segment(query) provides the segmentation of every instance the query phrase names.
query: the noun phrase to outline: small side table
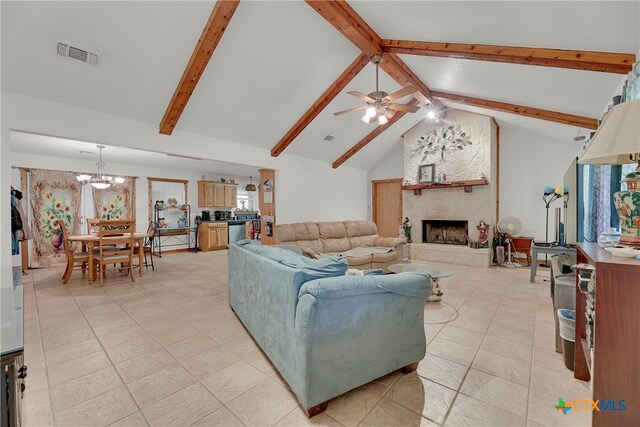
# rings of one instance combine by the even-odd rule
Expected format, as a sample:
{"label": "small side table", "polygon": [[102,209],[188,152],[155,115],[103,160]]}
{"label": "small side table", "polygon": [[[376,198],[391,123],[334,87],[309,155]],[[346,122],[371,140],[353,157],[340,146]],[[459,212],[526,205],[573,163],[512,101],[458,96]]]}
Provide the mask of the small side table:
{"label": "small side table", "polygon": [[411,272],[411,271],[418,272],[426,272],[431,276],[432,284],[432,294],[426,299],[430,302],[436,302],[441,300],[443,293],[439,285],[439,279],[442,278],[454,275],[452,271],[442,267],[418,263],[402,263],[400,264],[394,264],[388,267],[389,271],[394,273]]}
{"label": "small side table", "polygon": [[530,282],[534,284],[537,271],[538,257],[538,253],[555,254],[575,254],[577,249],[563,246],[541,246],[533,244],[531,246],[531,258],[532,258],[530,274]]}

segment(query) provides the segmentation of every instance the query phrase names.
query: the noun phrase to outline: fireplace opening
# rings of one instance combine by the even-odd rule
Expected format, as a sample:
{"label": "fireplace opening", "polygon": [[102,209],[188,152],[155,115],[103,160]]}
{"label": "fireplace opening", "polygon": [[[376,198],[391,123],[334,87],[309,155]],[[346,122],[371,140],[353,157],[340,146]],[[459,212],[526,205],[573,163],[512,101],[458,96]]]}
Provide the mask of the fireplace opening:
{"label": "fireplace opening", "polygon": [[429,243],[445,244],[458,245],[467,245],[468,225],[468,221],[446,220],[422,220],[422,243]]}

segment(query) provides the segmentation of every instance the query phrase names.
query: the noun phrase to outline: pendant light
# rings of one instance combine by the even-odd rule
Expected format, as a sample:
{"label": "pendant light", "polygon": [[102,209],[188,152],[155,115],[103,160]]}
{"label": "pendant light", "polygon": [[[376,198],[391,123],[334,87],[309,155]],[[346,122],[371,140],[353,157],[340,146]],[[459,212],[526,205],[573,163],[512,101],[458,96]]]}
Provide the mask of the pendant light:
{"label": "pendant light", "polygon": [[245,191],[249,192],[253,192],[257,191],[256,185],[252,183],[252,177],[250,177],[250,183],[246,185],[245,190]]}
{"label": "pendant light", "polygon": [[76,179],[84,184],[90,183],[94,188],[99,189],[105,189],[110,187],[112,180],[117,183],[122,183],[126,180],[121,177],[117,177],[114,179],[113,177],[105,175],[105,168],[106,164],[103,160],[102,155],[102,150],[106,147],[103,145],[97,145],[97,147],[100,151],[99,157],[99,161],[97,163],[98,168],[98,172],[95,177],[90,175],[82,174],[76,176]]}

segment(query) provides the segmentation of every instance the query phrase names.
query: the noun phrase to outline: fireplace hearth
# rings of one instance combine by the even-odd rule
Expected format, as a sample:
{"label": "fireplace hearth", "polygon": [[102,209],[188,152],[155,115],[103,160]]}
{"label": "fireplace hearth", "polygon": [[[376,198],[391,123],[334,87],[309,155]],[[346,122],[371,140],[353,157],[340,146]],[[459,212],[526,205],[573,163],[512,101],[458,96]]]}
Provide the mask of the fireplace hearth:
{"label": "fireplace hearth", "polygon": [[422,243],[430,243],[452,245],[467,245],[468,225],[468,221],[454,220],[422,220]]}

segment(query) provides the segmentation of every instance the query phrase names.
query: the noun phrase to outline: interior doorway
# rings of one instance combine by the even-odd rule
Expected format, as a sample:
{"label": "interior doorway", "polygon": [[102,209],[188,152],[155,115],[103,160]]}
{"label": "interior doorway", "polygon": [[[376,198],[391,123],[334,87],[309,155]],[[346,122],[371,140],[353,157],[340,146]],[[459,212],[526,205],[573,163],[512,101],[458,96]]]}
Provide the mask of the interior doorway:
{"label": "interior doorway", "polygon": [[394,237],[398,235],[399,229],[402,222],[402,179],[396,179],[376,180],[372,181],[372,203],[373,221],[377,224],[378,232],[381,236],[388,237]]}

